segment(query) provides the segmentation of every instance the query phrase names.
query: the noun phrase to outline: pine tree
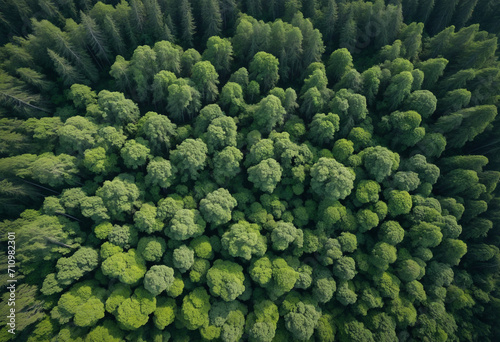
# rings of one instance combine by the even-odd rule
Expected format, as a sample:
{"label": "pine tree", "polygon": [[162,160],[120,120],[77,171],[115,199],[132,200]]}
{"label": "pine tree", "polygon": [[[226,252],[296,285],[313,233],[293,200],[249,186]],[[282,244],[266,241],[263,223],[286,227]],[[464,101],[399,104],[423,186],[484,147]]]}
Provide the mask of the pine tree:
{"label": "pine tree", "polygon": [[130,13],[132,25],[133,30],[140,34],[142,34],[144,29],[145,23],[144,23],[146,15],[144,5],[141,0],[131,0],[129,1],[131,10]]}
{"label": "pine tree", "polygon": [[24,82],[37,88],[42,91],[48,91],[54,87],[54,84],[51,82],[46,80],[45,75],[38,72],[32,69],[28,68],[18,68],[16,71],[19,76]]}
{"label": "pine tree", "polygon": [[435,4],[435,0],[419,0],[419,4],[416,16],[417,19],[418,17],[419,22],[424,22],[422,23],[427,24],[427,22],[434,8]]}
{"label": "pine tree", "polygon": [[212,36],[219,36],[221,32],[222,26],[222,17],[218,1],[216,0],[202,0],[202,22],[204,30],[204,39],[207,40]]}
{"label": "pine tree", "polygon": [[302,11],[304,15],[304,17],[309,18],[310,18],[313,20],[315,19],[318,5],[316,1],[317,0],[304,0],[303,3],[302,7]]}
{"label": "pine tree", "polygon": [[62,79],[65,86],[69,86],[75,83],[88,83],[83,75],[79,72],[77,68],[70,63],[67,59],[59,55],[51,49],[47,48],[47,51],[50,57],[54,64],[54,67],[56,71]]}
{"label": "pine tree", "polygon": [[[62,31],[47,20],[38,21],[34,18],[32,22],[34,33],[33,46],[36,50],[36,57],[39,58],[46,55],[47,48],[50,48],[60,56],[73,63],[79,69],[92,81],[97,81],[98,77],[98,72],[91,59],[84,49],[85,47],[80,44],[84,43],[79,36],[80,32],[77,32],[78,28],[73,30],[68,33]],[[49,63],[53,62],[51,57],[47,62]],[[68,23],[75,22],[68,19]]]}
{"label": "pine tree", "polygon": [[471,17],[478,2],[478,0],[460,0],[453,16],[452,20],[452,24],[459,28],[463,27]]}
{"label": "pine tree", "polygon": [[438,1],[431,15],[427,24],[427,29],[431,34],[435,34],[439,32],[449,25],[456,7],[459,1],[460,0],[449,0],[445,1]]}
{"label": "pine tree", "polygon": [[414,22],[409,25],[402,31],[400,35],[404,48],[404,53],[403,57],[404,57],[410,60],[416,60],[422,49],[422,35],[424,27],[424,23],[416,23]]}
{"label": "pine tree", "polygon": [[335,0],[327,0],[327,6],[323,9],[322,14],[320,25],[323,36],[326,42],[332,41],[334,36],[336,28],[338,12],[337,5]]}
{"label": "pine tree", "polygon": [[147,19],[146,24],[146,30],[152,37],[150,38],[148,43],[151,44],[156,41],[161,40],[167,39],[167,35],[165,31],[165,26],[163,18],[163,14],[159,4],[157,0],[145,0],[144,3],[145,14]]}
{"label": "pine tree", "polygon": [[422,58],[426,59],[427,58],[434,58],[442,54],[449,49],[452,39],[454,35],[454,31],[455,27],[454,26],[450,26],[437,34],[429,40],[427,44],[424,52]]}
{"label": "pine tree", "polygon": [[236,18],[236,14],[238,10],[236,0],[220,0],[219,3],[222,21],[222,29],[224,30],[230,27],[233,27],[234,22]]}
{"label": "pine tree", "polygon": [[45,14],[44,18],[50,19],[53,22],[64,23],[65,19],[64,17],[59,10],[59,9],[56,4],[50,0],[38,0],[38,4],[41,9],[41,11]]}
{"label": "pine tree", "polygon": [[339,46],[342,48],[346,48],[349,52],[353,53],[355,51],[357,40],[357,28],[356,23],[353,17],[352,12],[349,12],[347,19],[344,25],[341,29],[340,36]]}
{"label": "pine tree", "polygon": [[125,46],[138,46],[138,36],[139,32],[133,28],[133,20],[132,9],[128,2],[123,1],[116,5],[115,10],[112,17],[118,28],[121,34],[124,39]]}
{"label": "pine tree", "polygon": [[103,30],[105,31],[105,35],[108,37],[111,42],[113,49],[114,55],[123,55],[125,52],[125,46],[119,27],[113,18],[113,17],[108,14],[104,17],[103,26]]}
{"label": "pine tree", "polygon": [[415,15],[418,9],[419,1],[420,0],[402,0],[403,10],[403,15],[405,19],[405,22],[409,23],[415,21],[421,21],[420,19],[415,17]]}
{"label": "pine tree", "polygon": [[37,94],[32,94],[28,92],[20,81],[0,70],[0,105],[12,108],[19,113],[25,116],[31,117],[32,116],[39,116],[41,112],[50,113],[50,111],[41,104],[41,97]]}
{"label": "pine tree", "polygon": [[80,12],[81,18],[81,22],[85,31],[86,35],[86,41],[99,59],[105,60],[106,64],[110,64],[111,53],[109,48],[109,44],[107,40],[107,36],[103,33],[93,18],[89,16],[82,12]]}
{"label": "pine tree", "polygon": [[248,14],[253,17],[257,19],[262,19],[262,0],[245,0],[246,9]]}
{"label": "pine tree", "polygon": [[196,31],[196,26],[193,18],[191,6],[189,0],[181,0],[179,11],[180,19],[180,26],[181,32],[180,39],[184,47],[193,47],[193,37]]}

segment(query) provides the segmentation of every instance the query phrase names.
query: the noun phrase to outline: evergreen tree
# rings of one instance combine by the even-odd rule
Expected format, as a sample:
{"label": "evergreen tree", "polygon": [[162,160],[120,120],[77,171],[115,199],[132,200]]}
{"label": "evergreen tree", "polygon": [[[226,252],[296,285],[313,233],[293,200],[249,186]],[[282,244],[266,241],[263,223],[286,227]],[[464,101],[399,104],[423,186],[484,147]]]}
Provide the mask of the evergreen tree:
{"label": "evergreen tree", "polygon": [[189,0],[181,0],[181,2],[178,11],[180,18],[180,37],[183,47],[193,47],[193,37],[196,31],[196,26],[193,18],[191,6]]}

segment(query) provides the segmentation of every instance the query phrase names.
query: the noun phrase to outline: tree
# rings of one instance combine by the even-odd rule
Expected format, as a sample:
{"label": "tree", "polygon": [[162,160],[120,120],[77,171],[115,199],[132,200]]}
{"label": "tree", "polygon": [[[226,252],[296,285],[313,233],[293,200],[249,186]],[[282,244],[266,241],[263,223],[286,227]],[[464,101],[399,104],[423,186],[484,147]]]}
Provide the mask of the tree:
{"label": "tree", "polygon": [[180,38],[184,42],[183,47],[191,47],[193,44],[193,36],[196,31],[196,27],[192,13],[191,3],[187,0],[183,1],[180,3],[178,11],[180,18],[180,27],[181,31]]}
{"label": "tree", "polygon": [[208,271],[207,276],[207,283],[210,288],[210,291],[212,295],[219,297],[227,302],[234,300],[245,291],[245,287],[243,283],[244,280],[243,269],[240,265],[229,261],[220,260],[216,260],[212,266]]}
{"label": "tree", "polygon": [[112,181],[107,180],[96,192],[96,196],[101,198],[112,217],[122,220],[125,213],[130,213],[133,209],[140,195],[139,190],[134,181],[134,177],[127,174],[121,174],[113,179]]}
{"label": "tree", "polygon": [[394,171],[399,167],[399,163],[400,159],[398,154],[391,151],[384,147],[380,146],[374,147],[369,147],[365,149],[361,152],[363,163],[365,167],[368,172],[377,182],[381,182]]}
{"label": "tree", "polygon": [[327,65],[327,75],[329,80],[331,84],[335,84],[337,82],[349,71],[353,68],[353,59],[349,51],[345,48],[341,48],[334,51],[330,56]]}
{"label": "tree", "polygon": [[73,282],[80,279],[82,277],[87,273],[93,271],[98,266],[99,262],[98,253],[94,249],[87,247],[82,247],[71,256],[67,258],[63,257],[58,260],[56,265],[57,271],[56,275],[58,284],[61,286],[67,286]]}
{"label": "tree", "polygon": [[[214,329],[220,337],[222,341],[236,341],[240,340],[244,332],[245,322],[245,316],[247,309],[245,305],[237,301],[233,301],[229,303],[221,301],[216,301],[209,312],[210,324],[209,328],[216,328]],[[203,328],[201,332],[203,336]]]}
{"label": "tree", "polygon": [[161,157],[156,157],[150,161],[147,166],[147,174],[145,178],[146,183],[155,186],[159,186],[163,188],[167,188],[171,186],[175,178],[177,171],[175,167],[171,163],[169,160],[166,160]]}
{"label": "tree", "polygon": [[275,335],[277,322],[278,324],[279,316],[278,307],[272,302],[268,300],[260,300],[254,307],[254,311],[247,316],[247,320],[246,329],[249,335],[249,340],[254,342],[258,341],[271,342]]}
{"label": "tree", "polygon": [[81,198],[79,205],[80,205],[81,213],[84,217],[89,217],[97,223],[99,223],[110,218],[108,214],[108,211],[106,207],[102,198],[97,196],[92,196],[88,197]]}
{"label": "tree", "polygon": [[382,241],[392,245],[395,245],[403,241],[405,233],[404,229],[400,225],[397,221],[384,221],[380,227],[379,234],[378,232],[379,237]]}
{"label": "tree", "polygon": [[95,174],[107,174],[117,170],[116,166],[118,158],[114,155],[106,155],[106,150],[102,147],[97,147],[97,148],[85,150],[83,163],[85,167]]}
{"label": "tree", "polygon": [[58,131],[60,142],[66,152],[70,153],[75,150],[81,153],[85,150],[94,146],[98,127],[93,122],[83,117],[75,116],[68,119],[65,123]]}
{"label": "tree", "polygon": [[160,115],[154,112],[148,112],[139,120],[137,133],[148,141],[148,145],[153,153],[158,154],[167,151],[171,148],[171,142],[176,134],[176,125],[172,123],[168,117],[163,115]]}
{"label": "tree", "polygon": [[191,79],[194,84],[196,89],[200,92],[203,102],[206,103],[212,102],[216,99],[219,92],[217,86],[219,82],[218,78],[219,76],[216,70],[212,64],[208,61],[201,61],[194,64],[191,73]]}
{"label": "tree", "polygon": [[172,72],[176,75],[180,75],[181,66],[180,64],[182,51],[179,47],[175,46],[167,41],[163,40],[155,43],[153,50],[156,56],[156,63],[158,67],[158,70],[164,70]]}
{"label": "tree", "polygon": [[158,262],[161,258],[166,250],[166,244],[164,239],[152,236],[143,237],[138,241],[137,250],[140,255],[147,261]]}
{"label": "tree", "polygon": [[148,291],[154,296],[157,296],[172,285],[174,280],[174,270],[168,266],[162,265],[153,265],[146,273],[144,279],[144,288]]}
{"label": "tree", "polygon": [[276,160],[270,158],[262,161],[256,165],[248,168],[248,180],[254,184],[259,190],[271,193],[273,192],[277,184],[280,182],[282,174],[282,169],[280,165]]}
{"label": "tree", "polygon": [[412,242],[412,246],[427,247],[435,247],[440,244],[443,236],[439,228],[435,225],[426,222],[422,222],[417,225],[412,227],[409,232],[409,236]]}
{"label": "tree", "polygon": [[186,114],[188,118],[192,118],[195,113],[201,108],[201,102],[200,100],[201,96],[200,92],[190,85],[188,83],[185,79],[179,79],[177,82],[168,86],[167,109],[173,119],[178,122],[186,121]]}
{"label": "tree", "polygon": [[254,117],[254,126],[264,132],[268,133],[277,126],[283,125],[286,112],[282,105],[280,99],[273,95],[269,95],[261,100],[256,106],[253,117]]}
{"label": "tree", "polygon": [[73,102],[76,107],[82,108],[86,108],[88,105],[97,103],[97,96],[95,92],[91,90],[91,88],[85,85],[79,84],[73,84],[70,88],[71,90],[68,96]]}
{"label": "tree", "polygon": [[193,266],[194,262],[194,251],[190,248],[185,245],[181,245],[180,247],[175,249],[173,252],[172,260],[173,266],[177,269],[182,273],[186,272]]}
{"label": "tree", "polygon": [[204,139],[207,145],[209,153],[213,153],[221,150],[226,147],[232,146],[236,146],[237,127],[235,122],[232,117],[223,116],[213,119],[209,125],[205,134]]}
{"label": "tree", "polygon": [[407,71],[402,72],[397,74],[392,77],[390,83],[385,92],[384,96],[387,100],[387,106],[389,110],[393,110],[397,108],[405,99],[410,93],[412,88],[413,78],[413,74]]}
{"label": "tree", "polygon": [[333,269],[333,274],[337,277],[342,280],[349,280],[353,279],[356,273],[356,264],[354,259],[350,257],[346,256],[342,256],[335,261]]}
{"label": "tree", "polygon": [[[466,142],[471,141],[478,135],[485,131],[486,127],[493,121],[497,114],[497,110],[496,106],[484,105],[463,109],[456,113],[451,115],[452,116],[457,116],[460,123],[450,129],[445,129],[444,132],[449,146],[451,147],[460,148],[464,146]],[[451,116],[440,117],[440,119],[444,119]],[[438,121],[437,126],[439,123],[439,119]]]}
{"label": "tree", "polygon": [[405,214],[409,213],[412,207],[412,201],[411,197],[408,192],[404,191],[393,190],[389,193],[388,208],[389,212],[391,216],[396,216],[401,214]]}
{"label": "tree", "polygon": [[117,342],[123,339],[124,335],[123,331],[119,329],[117,325],[113,321],[108,319],[103,322],[102,325],[99,325],[93,328],[86,337],[85,341],[91,342],[102,341]]}
{"label": "tree", "polygon": [[315,87],[312,87],[305,92],[301,97],[303,101],[300,109],[303,114],[308,118],[312,117],[315,113],[321,112],[324,107],[324,102],[323,97],[319,90]]}
{"label": "tree", "polygon": [[114,63],[111,67],[109,73],[115,80],[119,89],[123,91],[130,89],[131,85],[132,79],[129,71],[130,61],[125,60],[123,56],[117,55]]}
{"label": "tree", "polygon": [[182,305],[180,312],[180,319],[189,330],[195,330],[209,324],[209,313],[211,306],[209,300],[209,296],[205,289],[201,287],[198,287],[184,297]]}
{"label": "tree", "polygon": [[424,118],[428,118],[433,114],[436,109],[437,103],[438,102],[434,94],[429,91],[425,90],[418,90],[411,93],[405,101],[404,105],[405,109],[415,111],[420,114]]}
{"label": "tree", "polygon": [[147,158],[151,150],[143,143],[139,139],[139,141],[132,139],[125,142],[124,146],[121,151],[121,156],[126,166],[133,169],[137,169],[140,166],[146,164]]}
{"label": "tree", "polygon": [[339,125],[340,119],[338,115],[330,113],[326,115],[321,113],[314,115],[313,119],[311,123],[309,132],[311,141],[312,141],[319,145],[323,145],[332,142],[335,134],[335,132],[339,130]]}
{"label": "tree", "polygon": [[129,249],[127,253],[120,252],[109,257],[102,262],[101,269],[104,275],[119,279],[122,283],[131,285],[138,283],[139,280],[142,279],[146,272],[145,260],[133,249]]}
{"label": "tree", "polygon": [[110,92],[106,90],[101,90],[98,95],[98,99],[99,113],[103,120],[115,125],[122,126],[129,123],[135,122],[139,117],[139,110],[137,106],[133,101],[126,99],[122,93],[116,92]]}
{"label": "tree", "polygon": [[165,229],[164,234],[173,239],[181,241],[189,238],[198,236],[202,234],[205,229],[206,223],[201,216],[198,210],[190,209],[180,209],[175,212],[169,224]]}
{"label": "tree", "polygon": [[362,180],[358,185],[356,191],[356,199],[361,203],[377,202],[379,198],[380,186],[379,184],[373,181],[369,180]]}
{"label": "tree", "polygon": [[191,74],[192,67],[198,62],[202,59],[200,54],[197,50],[190,48],[192,49],[189,49],[185,50],[181,57],[181,68],[183,77],[189,77]]}
{"label": "tree", "polygon": [[256,224],[251,224],[245,221],[239,221],[238,223],[231,225],[231,228],[223,234],[221,241],[222,245],[229,253],[232,257],[240,257],[246,260],[250,260],[254,256],[259,257],[263,256],[267,249],[267,241],[266,237],[260,234],[260,227]]}
{"label": "tree", "polygon": [[224,77],[228,76],[231,70],[231,65],[233,57],[233,51],[231,42],[226,38],[221,38],[214,34],[208,35],[208,31],[206,36],[210,37],[207,42],[207,46],[205,50],[202,55],[203,59],[208,61],[214,66],[217,73]]}
{"label": "tree", "polygon": [[319,159],[317,163],[315,163],[311,169],[311,189],[319,196],[324,196],[333,201],[340,199],[345,199],[350,194],[353,187],[354,187],[353,182],[355,178],[353,172],[332,158],[323,158],[325,157]]}
{"label": "tree", "polygon": [[190,179],[196,180],[199,176],[199,172],[204,169],[206,162],[206,155],[208,151],[206,144],[200,139],[186,139],[171,152],[171,159],[179,172],[182,181],[184,182]]}
{"label": "tree", "polygon": [[155,327],[161,330],[164,330],[166,326],[170,325],[174,321],[177,310],[177,306],[175,300],[172,298],[158,297],[157,302],[156,309],[154,313],[153,320]]}
{"label": "tree", "polygon": [[43,184],[47,184],[53,187],[59,187],[65,184],[74,185],[78,183],[78,171],[75,164],[76,160],[75,157],[64,154],[55,155],[50,152],[39,155],[29,168],[29,170],[33,178]]}
{"label": "tree", "polygon": [[86,79],[70,61],[68,61],[65,57],[61,56],[49,48],[47,48],[47,52],[49,56],[53,62],[55,70],[63,80],[65,86],[69,86],[76,83],[85,83],[89,82]]}
{"label": "tree", "polygon": [[231,212],[233,208],[237,205],[237,201],[233,198],[227,189],[220,188],[208,194],[205,198],[200,201],[200,211],[206,220],[208,222],[216,226],[229,222],[231,218]]}
{"label": "tree", "polygon": [[424,72],[425,78],[424,76],[423,89],[431,89],[435,85],[437,81],[443,74],[444,70],[448,63],[448,60],[441,58],[435,59],[429,59],[425,61],[418,64],[418,69]]}
{"label": "tree", "polygon": [[237,83],[233,82],[227,82],[223,87],[219,99],[221,105],[226,111],[230,116],[235,116],[241,112],[245,110],[246,106],[243,95],[243,89],[241,85]]}
{"label": "tree", "polygon": [[258,82],[262,90],[267,91],[273,88],[276,84],[279,79],[279,63],[278,59],[274,56],[270,54],[263,51],[260,51],[255,54],[250,64],[249,70],[250,74],[250,78]]}
{"label": "tree", "polygon": [[149,315],[155,311],[157,302],[155,297],[141,286],[136,289],[131,297],[124,300],[119,306],[116,312],[116,318],[122,328],[126,330],[135,330],[144,325],[149,321]]}
{"label": "tree", "polygon": [[293,309],[288,311],[284,317],[285,321],[285,326],[288,331],[299,340],[304,341],[308,340],[313,334],[316,326],[321,315],[321,311],[315,304],[299,301],[301,302],[296,303]]}
{"label": "tree", "polygon": [[75,325],[79,327],[87,327],[95,325],[100,319],[104,317],[104,303],[105,289],[98,286],[97,282],[91,280],[76,284],[67,292],[62,295],[59,300],[57,306],[54,307],[51,312],[51,317],[62,324],[68,323],[72,320]]}
{"label": "tree", "polygon": [[235,147],[230,146],[225,148],[220,152],[216,152],[213,161],[213,174],[214,178],[219,185],[223,185],[232,178],[234,178],[241,170],[239,166],[240,162],[243,158],[243,154]]}

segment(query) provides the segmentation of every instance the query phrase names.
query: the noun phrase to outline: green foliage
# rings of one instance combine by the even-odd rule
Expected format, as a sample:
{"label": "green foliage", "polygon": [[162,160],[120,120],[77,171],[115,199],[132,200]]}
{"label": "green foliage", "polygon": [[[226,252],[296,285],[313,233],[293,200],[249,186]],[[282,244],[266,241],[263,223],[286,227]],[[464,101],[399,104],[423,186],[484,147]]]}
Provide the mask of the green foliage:
{"label": "green foliage", "polygon": [[389,213],[391,216],[395,216],[409,213],[412,207],[412,201],[411,197],[408,192],[404,191],[393,190],[389,193],[388,208]]}
{"label": "green foliage", "polygon": [[207,276],[207,283],[210,289],[211,294],[217,297],[221,297],[221,299],[227,302],[234,300],[245,291],[243,269],[240,265],[229,261],[220,260],[216,260],[208,271]]}
{"label": "green foliage", "polygon": [[150,292],[153,296],[157,296],[165,290],[170,288],[174,281],[174,270],[168,266],[162,265],[153,265],[146,273],[144,279],[144,288]]}
{"label": "green foliage", "polygon": [[[2,280],[8,279],[15,246],[16,310],[16,336],[2,329],[0,340],[41,341],[307,341],[500,341],[498,324],[500,252],[497,226],[500,222],[498,133],[499,69],[497,45],[499,5],[495,1],[459,0],[344,1],[326,0],[246,1],[220,0],[124,0],[120,2],[5,0],[0,15],[0,237],[4,259]],[[9,323],[9,305],[1,310],[1,323]],[[1,302],[10,303],[8,290]]]}
{"label": "green foliage", "polygon": [[62,324],[68,323],[72,320],[75,325],[81,327],[87,327],[92,326],[99,320],[104,317],[104,306],[103,299],[105,295],[105,290],[99,287],[95,281],[85,281],[75,285],[67,292],[62,295],[59,300],[58,303],[51,312],[51,317],[55,320]]}
{"label": "green foliage", "polygon": [[209,296],[205,289],[198,287],[184,297],[182,305],[180,312],[180,318],[185,327],[190,330],[194,330],[206,325],[208,325],[209,320],[209,316],[208,314],[211,307],[209,300]]}
{"label": "green foliage", "polygon": [[273,88],[276,84],[279,78],[278,70],[279,62],[277,58],[270,54],[262,51],[260,51],[254,55],[249,67],[250,78],[257,81],[263,89],[265,91]]}
{"label": "green foliage", "polygon": [[245,221],[240,221],[237,223],[232,225],[230,229],[223,234],[221,241],[222,245],[229,253],[232,257],[240,257],[246,260],[250,260],[252,256],[259,257],[263,256],[267,249],[267,241],[266,237],[261,235],[260,228],[257,224],[252,224]]}
{"label": "green foliage", "polygon": [[145,260],[133,249],[130,249],[127,253],[121,252],[112,255],[103,261],[101,268],[104,275],[119,279],[123,284],[136,284],[143,277],[146,272]]}
{"label": "green foliage", "polygon": [[311,169],[311,188],[318,196],[324,196],[333,201],[346,198],[350,194],[353,187],[354,187],[353,182],[355,178],[353,172],[334,159],[328,158],[320,158],[316,164],[315,163]]}
{"label": "green foliage", "polygon": [[206,161],[207,147],[205,143],[199,139],[194,140],[192,139],[186,139],[171,152],[171,159],[181,176],[181,181],[186,181],[189,179],[197,179],[199,176],[199,172],[205,167]]}
{"label": "green foliage", "polygon": [[176,211],[173,217],[170,221],[170,223],[165,229],[164,233],[169,237],[176,240],[185,240],[191,237],[195,237],[200,235],[205,231],[206,222],[202,218],[200,214],[197,210],[187,209],[182,209],[177,211]]}
{"label": "green foliage", "polygon": [[217,226],[229,222],[231,218],[231,212],[237,204],[237,202],[226,189],[220,187],[219,189],[208,194],[205,198],[200,201],[200,210],[206,221],[214,226]]}
{"label": "green foliage", "polygon": [[279,182],[280,182],[282,174],[282,168],[276,160],[269,158],[262,161],[256,165],[248,168],[248,180],[253,183],[255,187],[265,192],[272,193]]}

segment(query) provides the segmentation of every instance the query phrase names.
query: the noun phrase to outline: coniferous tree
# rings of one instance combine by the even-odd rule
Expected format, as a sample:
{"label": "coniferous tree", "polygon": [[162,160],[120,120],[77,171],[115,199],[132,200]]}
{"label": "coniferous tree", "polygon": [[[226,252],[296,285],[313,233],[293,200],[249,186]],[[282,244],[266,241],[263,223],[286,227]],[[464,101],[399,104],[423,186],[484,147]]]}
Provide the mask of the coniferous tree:
{"label": "coniferous tree", "polygon": [[196,31],[196,26],[193,18],[191,6],[189,0],[182,0],[178,9],[180,18],[180,38],[183,46],[188,47],[193,47],[193,37]]}
{"label": "coniferous tree", "polygon": [[207,39],[210,37],[220,35],[222,27],[222,17],[218,0],[203,0],[201,8],[202,10],[202,20],[203,24],[204,38]]}
{"label": "coniferous tree", "polygon": [[69,86],[75,83],[86,83],[88,82],[75,66],[71,65],[69,61],[52,50],[48,48],[47,51],[54,64],[54,67],[56,71],[63,80],[63,83],[65,86]]}

